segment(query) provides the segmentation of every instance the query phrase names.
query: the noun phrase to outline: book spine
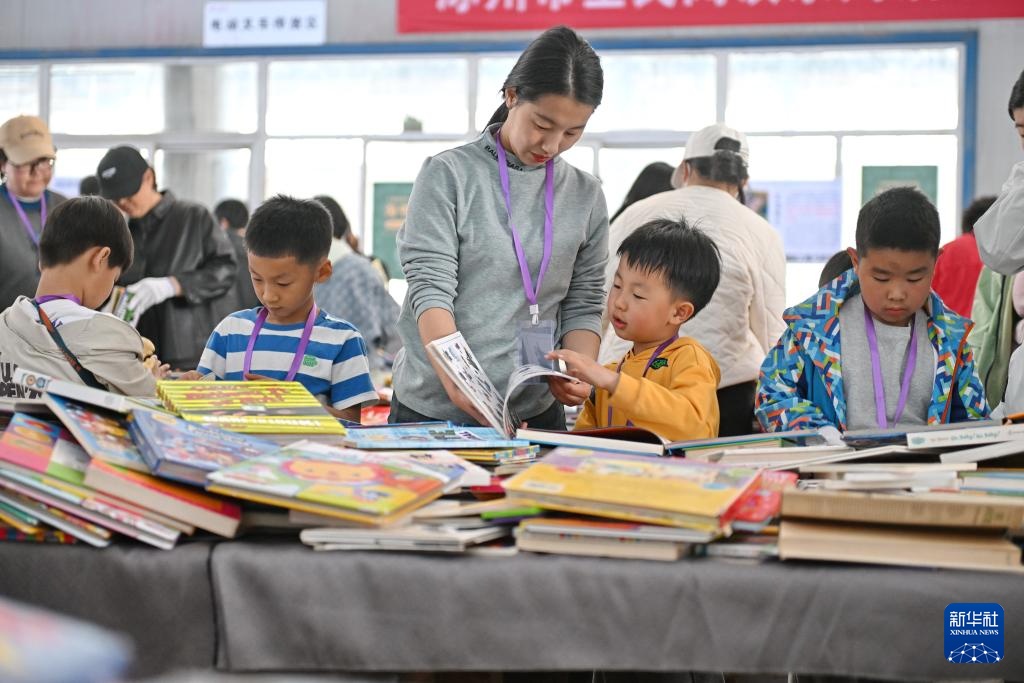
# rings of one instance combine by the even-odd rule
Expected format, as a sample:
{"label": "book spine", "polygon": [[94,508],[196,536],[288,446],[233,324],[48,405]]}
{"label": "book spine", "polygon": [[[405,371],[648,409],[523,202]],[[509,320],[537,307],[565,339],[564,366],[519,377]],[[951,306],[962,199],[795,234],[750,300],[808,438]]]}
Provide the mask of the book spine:
{"label": "book spine", "polygon": [[1017,529],[1024,521],[1024,506],[966,500],[962,502],[931,500],[909,496],[888,498],[879,496],[851,495],[831,495],[813,494],[797,491],[786,491],[783,495],[781,514],[782,518],[802,518],[887,524],[903,524],[923,526],[940,526],[1002,528]]}
{"label": "book spine", "polygon": [[127,425],[130,437],[134,441],[139,452],[149,471],[154,472],[158,469],[161,459],[147,439],[144,432],[135,420],[129,420]]}

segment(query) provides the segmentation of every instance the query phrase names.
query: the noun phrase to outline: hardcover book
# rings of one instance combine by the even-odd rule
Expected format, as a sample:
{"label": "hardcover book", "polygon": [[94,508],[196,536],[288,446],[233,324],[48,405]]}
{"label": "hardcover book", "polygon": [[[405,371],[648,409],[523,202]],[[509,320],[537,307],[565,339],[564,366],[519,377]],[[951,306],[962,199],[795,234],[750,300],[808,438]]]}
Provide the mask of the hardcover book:
{"label": "hardcover book", "polygon": [[342,440],[346,446],[363,450],[430,449],[499,449],[529,448],[529,442],[521,439],[509,439],[495,429],[488,427],[457,427],[442,423],[426,425],[399,425],[383,427],[352,428]]}
{"label": "hardcover book", "polygon": [[523,498],[547,508],[641,522],[693,528],[720,533],[728,530],[731,509],[745,492],[755,487],[760,479],[760,470],[742,467],[729,467],[691,461],[681,458],[655,458],[630,454],[563,448],[557,448],[525,471],[506,480],[504,487],[510,498]]}
{"label": "hardcover book", "polygon": [[197,381],[193,382],[166,380],[158,382],[158,393],[168,408],[178,413],[187,421],[215,426],[237,432],[256,434],[298,434],[345,435],[345,429],[336,418],[329,414],[322,404],[298,382],[268,381],[243,381],[239,382],[219,381]]}
{"label": "hardcover book", "polygon": [[375,525],[389,524],[403,518],[415,509],[440,496],[447,484],[435,473],[424,473],[399,464],[385,463],[358,451],[340,450],[330,455],[309,452],[293,446],[283,448],[276,453],[248,460],[210,474],[208,490],[260,502]]}
{"label": "hardcover book", "polygon": [[279,448],[274,443],[217,428],[190,422],[168,414],[138,411],[128,422],[129,430],[152,474],[201,486],[205,485],[207,473],[238,463],[243,460],[272,452]]}

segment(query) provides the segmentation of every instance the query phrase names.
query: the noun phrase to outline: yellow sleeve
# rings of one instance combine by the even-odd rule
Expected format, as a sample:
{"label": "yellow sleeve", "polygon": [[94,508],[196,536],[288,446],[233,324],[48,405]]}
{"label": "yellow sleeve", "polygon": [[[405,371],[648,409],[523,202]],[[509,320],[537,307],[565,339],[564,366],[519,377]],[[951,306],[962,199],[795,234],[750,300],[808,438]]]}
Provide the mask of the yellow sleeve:
{"label": "yellow sleeve", "polygon": [[586,429],[592,429],[596,427],[596,413],[594,404],[592,399],[587,399],[583,405],[572,431],[578,431]]}
{"label": "yellow sleeve", "polygon": [[719,379],[718,369],[711,358],[699,359],[693,348],[683,347],[671,362],[674,371],[667,387],[650,379],[622,374],[616,389],[609,400],[613,409],[623,411],[636,426],[651,430],[670,441],[717,437],[719,425],[719,410],[716,391]]}

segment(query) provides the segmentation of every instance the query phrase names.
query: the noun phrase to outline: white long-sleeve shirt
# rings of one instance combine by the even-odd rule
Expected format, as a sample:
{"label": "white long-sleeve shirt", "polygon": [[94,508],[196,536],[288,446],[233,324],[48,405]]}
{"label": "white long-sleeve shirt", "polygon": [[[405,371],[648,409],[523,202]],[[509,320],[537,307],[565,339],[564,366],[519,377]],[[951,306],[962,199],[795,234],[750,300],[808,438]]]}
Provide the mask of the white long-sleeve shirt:
{"label": "white long-sleeve shirt", "polygon": [[[762,362],[784,330],[785,288],[786,261],[780,236],[770,224],[727,192],[708,186],[690,186],[651,196],[630,206],[614,221],[609,230],[609,260],[605,270],[606,291],[610,289],[619,260],[616,253],[623,240],[636,229],[650,220],[662,218],[677,220],[683,216],[687,223],[704,231],[718,246],[722,259],[721,277],[717,290],[706,307],[680,328],[680,335],[693,337],[711,353],[721,369],[720,388],[756,379]],[[606,363],[619,359],[631,348],[631,342],[619,339],[610,324],[605,326],[599,361]]]}

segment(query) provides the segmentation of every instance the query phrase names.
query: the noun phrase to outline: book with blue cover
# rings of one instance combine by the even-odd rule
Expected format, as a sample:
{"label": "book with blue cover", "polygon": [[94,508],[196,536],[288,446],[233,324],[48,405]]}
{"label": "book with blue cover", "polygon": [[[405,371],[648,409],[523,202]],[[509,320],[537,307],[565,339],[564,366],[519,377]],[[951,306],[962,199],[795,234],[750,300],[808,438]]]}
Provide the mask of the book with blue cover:
{"label": "book with blue cover", "polygon": [[200,486],[205,484],[207,474],[247,459],[275,451],[280,447],[272,442],[213,427],[187,421],[172,415],[154,412],[138,411],[128,421],[129,431],[149,469],[156,475]]}
{"label": "book with blue cover", "polygon": [[93,458],[103,460],[119,466],[141,472],[149,472],[148,468],[129,434],[125,417],[117,412],[93,406],[50,393],[46,393],[43,398],[46,404],[82,447]]}
{"label": "book with blue cover", "polygon": [[366,450],[443,449],[471,449],[520,448],[529,446],[529,441],[507,438],[504,434],[490,427],[460,427],[442,423],[434,425],[400,425],[351,429],[341,441],[349,447]]}

